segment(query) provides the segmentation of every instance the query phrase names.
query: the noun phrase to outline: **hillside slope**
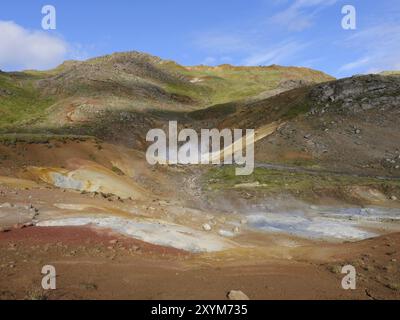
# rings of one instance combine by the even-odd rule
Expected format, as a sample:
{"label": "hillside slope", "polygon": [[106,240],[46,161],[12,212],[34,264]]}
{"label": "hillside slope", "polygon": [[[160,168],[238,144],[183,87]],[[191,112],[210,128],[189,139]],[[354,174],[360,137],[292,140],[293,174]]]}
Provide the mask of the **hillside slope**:
{"label": "hillside slope", "polygon": [[259,101],[245,104],[227,105],[221,108],[216,107],[191,113],[192,117],[204,125],[209,121],[220,127],[256,128],[262,125],[276,121],[284,123],[277,132],[256,144],[256,162],[275,162],[341,171],[400,176],[400,128],[399,124],[400,112],[400,76],[367,75],[354,77],[296,89]]}
{"label": "hillside slope", "polygon": [[117,113],[122,112],[145,113],[152,110],[171,111],[187,111],[199,109],[216,104],[251,98],[271,92],[287,90],[289,81],[293,81],[288,87],[305,83],[315,83],[331,80],[331,77],[318,71],[302,68],[272,66],[268,67],[235,67],[226,65],[217,67],[184,67],[172,62],[139,52],[128,52],[114,54],[85,61],[67,61],[55,69],[47,71],[31,71],[0,74],[0,111],[2,115],[0,129],[11,131],[15,128],[48,128],[64,126],[74,126],[89,122],[99,117],[105,116],[109,117],[109,112]]}

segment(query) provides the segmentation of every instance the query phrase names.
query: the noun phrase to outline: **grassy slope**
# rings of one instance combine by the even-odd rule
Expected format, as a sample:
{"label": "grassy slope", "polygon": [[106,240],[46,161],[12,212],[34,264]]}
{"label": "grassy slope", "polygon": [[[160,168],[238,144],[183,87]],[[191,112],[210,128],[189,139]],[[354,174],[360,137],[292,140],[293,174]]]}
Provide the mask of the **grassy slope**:
{"label": "grassy slope", "polygon": [[[280,82],[287,80],[303,80],[312,81],[317,83],[332,80],[333,78],[321,72],[305,68],[285,67],[276,66],[264,67],[236,67],[228,65],[224,65],[216,67],[208,67],[204,66],[188,67],[180,71],[187,76],[199,80],[197,87],[204,88],[203,93],[207,94],[199,97],[203,99],[205,105],[212,105],[223,104],[234,101],[246,99],[266,91],[276,89]],[[188,91],[181,91],[179,88],[179,92],[191,95],[192,93]],[[169,87],[170,91],[178,88]],[[199,98],[198,94],[195,98]]]}
{"label": "grassy slope", "polygon": [[[215,67],[183,67],[171,61],[166,61],[147,55],[133,52],[117,54],[93,59],[86,62],[80,62],[68,61],[53,70],[45,71],[36,71],[32,70],[18,73],[0,73],[0,130],[12,132],[25,126],[25,133],[35,123],[46,122],[48,108],[56,103],[63,108],[63,102],[71,104],[71,99],[67,102],[67,98],[78,99],[87,99],[95,97],[98,103],[112,108],[125,105],[130,110],[135,110],[135,105],[162,108],[167,111],[179,101],[185,106],[185,95],[197,103],[189,105],[192,111],[194,106],[201,109],[211,105],[223,104],[246,99],[268,90],[276,89],[280,82],[287,80],[302,80],[320,82],[333,79],[321,72],[303,68],[271,66],[267,67],[234,67],[227,65]],[[164,100],[163,90],[172,95],[169,102]],[[44,79],[51,79],[42,84],[39,91],[38,81]],[[110,105],[110,96],[117,105]],[[174,95],[181,96],[183,100],[174,97]],[[194,78],[201,82],[193,82]],[[157,92],[157,86],[161,91]]]}
{"label": "grassy slope", "polygon": [[54,99],[50,97],[42,97],[38,91],[34,87],[34,78],[24,75],[25,74],[12,75],[1,73],[0,76],[0,128],[9,128],[30,122],[43,116],[47,108],[54,103]]}

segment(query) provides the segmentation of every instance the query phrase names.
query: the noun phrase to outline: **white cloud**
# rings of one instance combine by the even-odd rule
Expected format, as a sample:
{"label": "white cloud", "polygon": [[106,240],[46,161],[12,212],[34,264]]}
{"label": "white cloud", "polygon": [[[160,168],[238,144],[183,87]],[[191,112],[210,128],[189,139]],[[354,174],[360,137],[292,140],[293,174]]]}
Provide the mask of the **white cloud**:
{"label": "white cloud", "polygon": [[283,63],[292,57],[307,46],[307,44],[293,41],[285,42],[273,47],[266,48],[260,52],[251,55],[244,60],[243,64],[248,66],[261,65],[265,65],[278,64]]}
{"label": "white cloud", "polygon": [[64,40],[59,37],[55,36],[43,31],[35,31],[28,30],[11,21],[0,21],[0,69],[7,70],[38,69],[48,69],[56,66],[64,60],[68,50],[68,45]]}
{"label": "white cloud", "polygon": [[341,67],[340,66],[339,72],[349,71],[354,70],[361,67],[365,66],[370,62],[370,58],[368,57],[363,57],[361,58],[356,60],[352,62],[346,64]]}
{"label": "white cloud", "polygon": [[261,32],[257,33],[250,32],[245,34],[235,33],[226,33],[220,32],[218,33],[206,33],[198,35],[194,42],[198,47],[208,54],[202,63],[208,65],[215,65],[225,63],[231,63],[235,61],[242,65],[250,66],[257,65],[286,64],[293,60],[294,56],[310,44],[298,41],[294,41],[290,39],[279,43],[275,45],[270,45]]}
{"label": "white cloud", "polygon": [[339,0],[295,0],[292,4],[283,11],[279,12],[269,19],[269,23],[277,24],[285,27],[290,31],[301,31],[308,28],[313,25],[313,20],[318,12],[320,10],[328,6],[335,4]]}
{"label": "white cloud", "polygon": [[356,32],[350,36],[345,41],[345,45],[356,52],[361,51],[360,58],[359,58],[344,65],[339,69],[339,73],[345,71],[349,71],[361,73],[373,73],[388,70],[400,70],[400,25],[390,24],[381,24],[364,29]]}
{"label": "white cloud", "polygon": [[301,57],[302,52],[306,47],[310,47],[314,39],[306,42],[301,39],[289,38],[282,42],[283,37],[276,26],[281,24],[292,30],[302,30],[312,25],[313,19],[319,11],[335,3],[340,0],[274,0],[274,4],[282,6],[286,8],[268,19],[268,23],[273,23],[275,20],[274,26],[265,27],[265,19],[261,24],[252,22],[250,25],[239,30],[231,31],[219,31],[199,33],[195,35],[194,44],[204,52],[208,56],[212,56],[213,60],[208,64],[218,64],[222,62],[220,57],[226,55],[233,57],[232,61],[236,61],[238,64],[245,65],[296,64],[295,59]]}

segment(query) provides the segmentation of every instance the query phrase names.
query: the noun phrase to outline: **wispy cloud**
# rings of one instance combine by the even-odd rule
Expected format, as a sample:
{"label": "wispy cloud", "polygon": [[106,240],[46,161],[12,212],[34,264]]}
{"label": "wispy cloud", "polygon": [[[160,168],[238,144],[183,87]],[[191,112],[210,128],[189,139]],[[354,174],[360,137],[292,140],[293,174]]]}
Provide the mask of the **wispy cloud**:
{"label": "wispy cloud", "polygon": [[336,3],[339,0],[295,0],[284,10],[279,12],[273,16],[268,20],[271,24],[280,25],[286,28],[290,31],[302,31],[312,26],[313,25],[313,21],[319,11],[323,9]]}
{"label": "wispy cloud", "polygon": [[353,34],[346,39],[345,42],[346,47],[360,52],[359,58],[358,58],[343,65],[339,70],[339,72],[350,71],[361,73],[372,73],[387,70],[400,70],[400,25],[392,24],[381,24],[364,29]]}
{"label": "wispy cloud", "polygon": [[243,52],[251,50],[254,48],[252,41],[248,35],[242,35],[238,33],[216,32],[212,33],[210,32],[208,33],[201,33],[196,36],[194,43],[199,48],[215,54],[224,54],[234,52]]}
{"label": "wispy cloud", "polygon": [[351,71],[359,68],[364,67],[370,63],[371,59],[368,57],[363,57],[361,58],[346,64],[341,67],[340,68],[338,71],[341,72]]}
{"label": "wispy cloud", "polygon": [[34,31],[28,30],[11,21],[0,21],[0,68],[17,70],[24,69],[45,69],[53,67],[62,62],[66,55],[68,50],[68,44],[62,38],[40,31]]}
{"label": "wispy cloud", "polygon": [[284,64],[291,61],[293,57],[307,47],[309,43],[302,43],[301,41],[287,40],[274,44],[269,41],[265,40],[265,36],[261,33],[249,33],[245,35],[240,34],[208,33],[200,35],[196,38],[195,43],[198,47],[208,54],[206,59],[201,63],[212,65],[235,62],[239,64],[248,66],[257,65]]}
{"label": "wispy cloud", "polygon": [[231,56],[237,64],[248,65],[293,64],[298,65],[300,61],[314,61],[321,58],[314,55],[305,57],[304,52],[314,46],[318,39],[312,38],[305,38],[299,33],[292,33],[288,36],[287,31],[300,31],[312,26],[320,11],[342,0],[273,0],[275,7],[275,13],[267,19],[267,26],[265,18],[244,23],[242,29],[198,33],[195,37],[194,44],[204,52],[209,57],[213,57],[212,64],[218,64],[223,63],[220,57],[224,55]]}
{"label": "wispy cloud", "polygon": [[304,49],[307,45],[306,43],[302,43],[295,41],[288,41],[278,44],[278,45],[265,48],[253,54],[244,59],[243,64],[248,66],[257,65],[267,65],[284,63],[299,52]]}

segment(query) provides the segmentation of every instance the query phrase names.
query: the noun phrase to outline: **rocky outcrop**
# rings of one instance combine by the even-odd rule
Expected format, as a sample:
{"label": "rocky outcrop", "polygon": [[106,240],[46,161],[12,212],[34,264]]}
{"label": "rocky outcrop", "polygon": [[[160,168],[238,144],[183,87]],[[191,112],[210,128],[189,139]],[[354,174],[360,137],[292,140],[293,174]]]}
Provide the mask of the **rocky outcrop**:
{"label": "rocky outcrop", "polygon": [[375,108],[385,108],[400,107],[400,76],[395,76],[368,75],[364,76],[356,76],[326,83],[318,85],[311,90],[310,97],[315,107],[311,113],[323,113],[330,110],[341,112],[356,113]]}

